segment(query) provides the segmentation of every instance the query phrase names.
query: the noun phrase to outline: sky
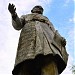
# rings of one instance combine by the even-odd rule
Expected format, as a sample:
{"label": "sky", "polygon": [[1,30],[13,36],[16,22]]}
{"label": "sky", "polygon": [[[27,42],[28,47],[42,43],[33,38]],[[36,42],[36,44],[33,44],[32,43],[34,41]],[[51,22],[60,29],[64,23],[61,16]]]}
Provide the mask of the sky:
{"label": "sky", "polygon": [[75,45],[74,47],[75,39],[74,34],[75,32],[74,27],[75,29],[74,23],[75,25],[75,17],[74,13],[75,15],[74,4],[75,0],[0,0],[0,75],[12,75],[12,71],[14,67],[15,59],[17,50],[18,42],[20,34],[21,31],[19,31],[15,30],[12,26],[11,16],[8,10],[8,4],[11,3],[15,4],[16,8],[16,11],[19,17],[22,15],[31,13],[30,10],[36,5],[41,5],[44,9],[44,13],[43,15],[49,18],[49,19],[53,24],[56,30],[58,30],[59,33],[64,37],[65,37],[65,38],[67,42],[66,48],[67,52],[69,55],[68,63],[66,68],[62,73],[61,75],[72,75],[71,68],[72,65],[75,64],[75,59],[74,61],[75,53],[74,49]]}

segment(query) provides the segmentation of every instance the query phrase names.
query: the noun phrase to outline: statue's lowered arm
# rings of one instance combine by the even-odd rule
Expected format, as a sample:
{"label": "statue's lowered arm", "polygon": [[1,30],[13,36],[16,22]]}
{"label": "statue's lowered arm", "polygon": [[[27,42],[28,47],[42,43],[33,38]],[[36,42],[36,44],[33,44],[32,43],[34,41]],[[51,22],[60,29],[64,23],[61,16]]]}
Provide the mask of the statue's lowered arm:
{"label": "statue's lowered arm", "polygon": [[14,4],[10,4],[9,2],[8,9],[11,14],[12,18],[12,23],[13,27],[17,30],[20,30],[24,25],[23,26],[24,19],[23,18],[19,18],[16,12],[16,9]]}

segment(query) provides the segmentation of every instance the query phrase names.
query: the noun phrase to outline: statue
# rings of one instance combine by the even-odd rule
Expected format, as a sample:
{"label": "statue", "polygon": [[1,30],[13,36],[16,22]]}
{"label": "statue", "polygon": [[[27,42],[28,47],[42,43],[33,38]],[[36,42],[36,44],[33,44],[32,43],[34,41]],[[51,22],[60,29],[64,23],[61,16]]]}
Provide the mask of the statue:
{"label": "statue", "polygon": [[42,13],[43,15],[43,11],[44,9],[40,6],[36,6],[31,10],[31,14],[23,15],[19,18],[16,12],[16,9],[14,4],[10,4],[9,2],[8,9],[11,14],[12,19],[12,23],[13,27],[17,30],[21,30],[21,32],[18,45],[16,58],[15,63],[14,70],[13,68],[12,74],[15,75],[57,75],[61,74],[66,67],[67,66],[68,54],[67,54],[65,46],[66,46],[66,40],[59,34],[57,30],[56,31],[52,24],[47,17],[43,16]]}

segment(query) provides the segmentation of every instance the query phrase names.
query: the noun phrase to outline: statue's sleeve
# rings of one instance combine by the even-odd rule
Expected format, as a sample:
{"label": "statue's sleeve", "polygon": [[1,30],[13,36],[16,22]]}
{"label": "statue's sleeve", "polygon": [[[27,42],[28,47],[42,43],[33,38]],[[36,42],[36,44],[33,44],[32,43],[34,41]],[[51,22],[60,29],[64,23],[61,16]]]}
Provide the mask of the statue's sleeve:
{"label": "statue's sleeve", "polygon": [[51,31],[52,30],[54,34],[56,30],[55,29],[53,25],[45,15],[45,23],[47,23]]}
{"label": "statue's sleeve", "polygon": [[25,22],[24,17],[24,15],[23,15],[19,18],[17,15],[15,19],[12,18],[12,24],[14,28],[14,29],[19,30],[23,28]]}
{"label": "statue's sleeve", "polygon": [[55,33],[56,30],[51,22],[49,20],[49,28]]}
{"label": "statue's sleeve", "polygon": [[61,46],[65,47],[66,43],[66,39],[60,35],[58,31],[54,28],[53,24],[47,19],[47,23],[50,25],[48,25],[50,29],[50,31],[51,29],[54,35],[53,42],[54,40],[53,44],[54,42],[56,46],[60,46],[61,43]]}

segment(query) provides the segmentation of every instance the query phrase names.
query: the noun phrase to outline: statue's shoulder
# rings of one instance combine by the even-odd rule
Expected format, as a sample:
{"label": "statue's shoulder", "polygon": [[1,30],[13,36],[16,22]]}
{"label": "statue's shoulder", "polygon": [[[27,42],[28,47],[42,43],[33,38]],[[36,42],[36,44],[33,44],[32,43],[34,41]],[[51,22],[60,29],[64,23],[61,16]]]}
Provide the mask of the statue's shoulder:
{"label": "statue's shoulder", "polygon": [[27,15],[23,15],[19,18],[24,19],[27,21],[30,20],[32,20],[32,19],[34,15],[35,14],[25,14]]}
{"label": "statue's shoulder", "polygon": [[32,14],[34,13],[30,14],[23,15],[21,16],[27,17],[31,17],[37,14]]}
{"label": "statue's shoulder", "polygon": [[41,19],[49,20],[47,17],[41,14],[33,13],[24,15],[20,16],[22,17],[26,17],[24,18],[32,17],[43,18]]}
{"label": "statue's shoulder", "polygon": [[44,16],[43,17],[47,20],[49,20],[48,17]]}

